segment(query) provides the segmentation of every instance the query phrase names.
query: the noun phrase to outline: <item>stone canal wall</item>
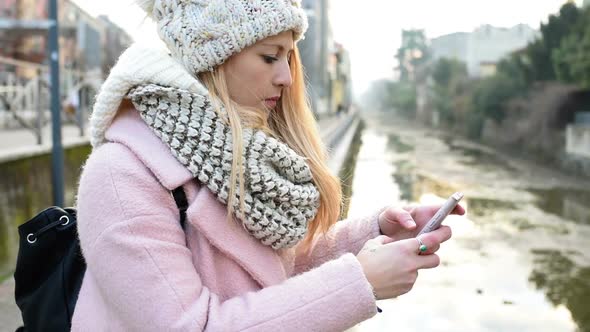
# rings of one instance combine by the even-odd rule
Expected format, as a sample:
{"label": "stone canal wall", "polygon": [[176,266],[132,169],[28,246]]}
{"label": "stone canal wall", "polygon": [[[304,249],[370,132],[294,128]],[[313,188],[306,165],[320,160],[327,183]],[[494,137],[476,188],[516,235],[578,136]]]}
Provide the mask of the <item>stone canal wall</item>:
{"label": "stone canal wall", "polygon": [[[0,163],[0,268],[0,280],[12,273],[15,263],[18,240],[17,226],[21,224],[46,207],[52,205],[51,156],[50,152],[38,153]],[[64,158],[65,203],[70,207],[74,202],[74,192],[82,166],[90,151],[90,144],[81,144],[65,148]]]}

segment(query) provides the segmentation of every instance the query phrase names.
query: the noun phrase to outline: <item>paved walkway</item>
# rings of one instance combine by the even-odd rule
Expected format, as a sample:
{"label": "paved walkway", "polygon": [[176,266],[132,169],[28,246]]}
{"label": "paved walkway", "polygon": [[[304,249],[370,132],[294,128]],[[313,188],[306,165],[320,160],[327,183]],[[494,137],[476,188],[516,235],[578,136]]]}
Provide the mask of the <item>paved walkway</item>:
{"label": "paved walkway", "polygon": [[[42,129],[42,145],[38,145],[36,137],[32,131],[28,129],[0,129],[0,162],[24,157],[28,155],[36,154],[50,151],[52,146],[52,137],[51,126],[49,125]],[[62,127],[62,144],[66,146],[88,142],[88,136],[80,136],[80,131],[78,127],[74,125],[69,124]]]}
{"label": "paved walkway", "polygon": [[14,301],[14,278],[8,278],[4,283],[0,284],[0,332],[15,331],[18,326],[22,325],[22,321],[19,310]]}
{"label": "paved walkway", "polygon": [[[32,132],[28,130],[0,130],[0,162],[13,159],[18,156],[24,156],[51,150],[51,127],[47,126],[43,131],[44,139],[44,144],[40,146],[36,144],[36,139]],[[18,326],[22,325],[22,321],[19,310],[14,301],[14,279],[11,277],[0,284],[0,332],[14,332]],[[347,119],[345,115],[338,117],[321,118],[318,122],[321,135],[323,140],[331,139],[338,130],[339,126],[345,124]],[[342,133],[342,142],[347,144],[341,144],[333,150],[330,163],[330,167],[337,175],[337,170],[343,161],[348,149],[345,145],[349,144],[350,138],[352,134],[348,133]],[[63,141],[63,145],[80,144],[88,141],[88,137],[80,137],[78,127],[71,125],[65,125],[62,131]]]}

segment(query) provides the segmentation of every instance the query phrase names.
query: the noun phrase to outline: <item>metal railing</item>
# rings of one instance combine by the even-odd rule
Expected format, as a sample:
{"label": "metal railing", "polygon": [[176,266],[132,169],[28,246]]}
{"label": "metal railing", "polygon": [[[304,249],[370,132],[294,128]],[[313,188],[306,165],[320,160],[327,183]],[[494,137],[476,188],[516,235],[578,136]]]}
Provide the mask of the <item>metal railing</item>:
{"label": "metal railing", "polygon": [[[36,138],[38,144],[43,144],[42,129],[50,122],[50,93],[49,66],[4,57],[0,56],[0,66],[11,67],[15,71],[25,71],[29,73],[28,78],[17,77],[15,73],[6,70],[0,78],[0,129],[9,129],[24,128],[29,129]],[[85,135],[85,120],[88,116],[92,108],[94,97],[103,81],[100,71],[85,72],[78,70],[63,68],[61,72],[60,88],[63,92],[60,97],[63,121],[74,123],[79,127],[81,136]]]}

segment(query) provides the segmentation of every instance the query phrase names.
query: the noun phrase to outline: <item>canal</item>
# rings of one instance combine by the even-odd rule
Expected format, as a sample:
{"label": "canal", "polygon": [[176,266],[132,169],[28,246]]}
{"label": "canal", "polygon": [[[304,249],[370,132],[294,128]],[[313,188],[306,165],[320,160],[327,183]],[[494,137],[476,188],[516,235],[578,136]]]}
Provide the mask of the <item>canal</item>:
{"label": "canal", "polygon": [[348,217],[360,216],[385,204],[400,205],[416,202],[426,204],[441,202],[456,190],[466,194],[462,203],[468,210],[464,217],[450,217],[444,222],[453,228],[453,238],[440,249],[441,264],[438,268],[420,271],[418,280],[411,292],[395,299],[378,302],[384,312],[356,327],[352,331],[578,331],[590,331],[590,202],[590,181],[564,175],[534,163],[507,157],[489,148],[410,124],[383,112],[365,117],[365,127],[352,183],[352,193]]}

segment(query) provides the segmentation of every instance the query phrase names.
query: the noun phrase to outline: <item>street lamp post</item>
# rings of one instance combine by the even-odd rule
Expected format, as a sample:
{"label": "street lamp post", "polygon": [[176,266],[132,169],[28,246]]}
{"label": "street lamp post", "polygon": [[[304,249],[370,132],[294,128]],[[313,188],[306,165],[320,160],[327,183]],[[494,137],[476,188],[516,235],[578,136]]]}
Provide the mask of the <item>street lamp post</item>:
{"label": "street lamp post", "polygon": [[59,35],[58,22],[58,9],[57,0],[49,0],[49,19],[50,21],[48,50],[50,66],[51,105],[52,129],[52,182],[53,204],[57,206],[64,206],[64,188],[63,169],[64,162],[61,129],[61,114],[59,68],[59,48],[58,39]]}

